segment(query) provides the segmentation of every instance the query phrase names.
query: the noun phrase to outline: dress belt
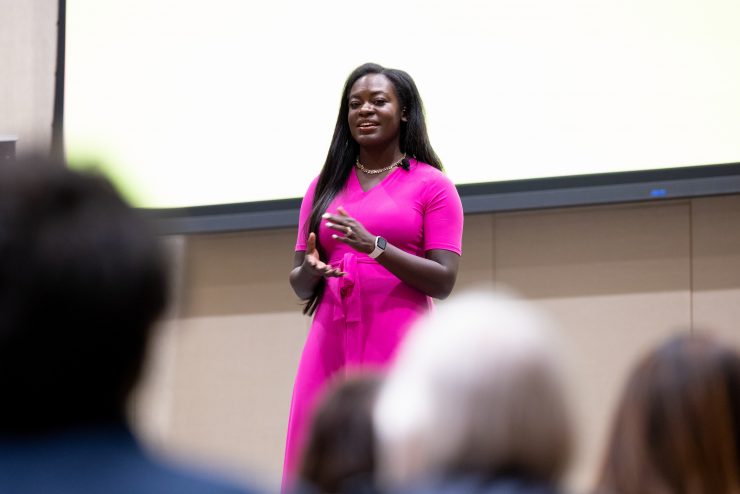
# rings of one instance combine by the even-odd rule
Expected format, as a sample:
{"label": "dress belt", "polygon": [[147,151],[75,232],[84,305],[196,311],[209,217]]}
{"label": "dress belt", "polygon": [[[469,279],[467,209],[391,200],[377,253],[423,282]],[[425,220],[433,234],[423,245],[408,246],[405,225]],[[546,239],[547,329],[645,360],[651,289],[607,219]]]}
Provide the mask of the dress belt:
{"label": "dress belt", "polygon": [[369,264],[378,262],[373,259],[365,256],[361,256],[351,252],[346,252],[341,259],[336,259],[329,262],[330,265],[337,268],[346,273],[343,277],[336,278],[338,289],[337,297],[340,303],[335,305],[333,317],[335,321],[342,319],[347,323],[356,323],[361,321],[361,285],[359,275],[357,271],[357,264],[361,263]]}

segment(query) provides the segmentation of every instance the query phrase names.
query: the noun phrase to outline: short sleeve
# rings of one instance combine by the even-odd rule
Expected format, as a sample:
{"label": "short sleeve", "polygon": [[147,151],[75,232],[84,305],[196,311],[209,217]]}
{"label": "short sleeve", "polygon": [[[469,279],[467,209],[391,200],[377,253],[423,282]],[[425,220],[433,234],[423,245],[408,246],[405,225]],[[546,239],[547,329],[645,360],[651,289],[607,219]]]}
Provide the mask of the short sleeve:
{"label": "short sleeve", "polygon": [[298,233],[295,247],[295,251],[306,251],[308,234],[309,222],[314,200],[315,191],[318,180],[318,176],[310,184],[301,204],[299,216]]}
{"label": "short sleeve", "polygon": [[462,252],[462,239],[464,215],[460,198],[455,185],[444,175],[439,172],[427,185],[425,192],[424,237],[424,250],[440,249],[452,251],[460,256]]}

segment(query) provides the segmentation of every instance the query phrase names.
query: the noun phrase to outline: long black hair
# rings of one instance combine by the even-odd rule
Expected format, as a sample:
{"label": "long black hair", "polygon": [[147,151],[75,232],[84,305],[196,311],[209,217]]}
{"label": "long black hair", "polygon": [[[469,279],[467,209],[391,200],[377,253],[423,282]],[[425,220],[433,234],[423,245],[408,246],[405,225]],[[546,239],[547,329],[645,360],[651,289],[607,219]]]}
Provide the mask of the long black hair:
{"label": "long black hair", "polygon": [[[406,121],[401,121],[399,149],[407,155],[443,171],[442,163],[432,148],[428,137],[422,101],[416,85],[410,75],[404,71],[396,69],[389,69],[375,63],[366,63],[354,69],[345,82],[334,132],[326,160],[318,178],[307,233],[313,232],[317,234],[316,245],[322,259],[326,261],[326,254],[319,241],[318,233],[321,217],[332,201],[345,185],[359,152],[359,146],[352,136],[348,122],[349,102],[349,93],[357,80],[369,74],[381,74],[387,77],[393,85],[401,107],[405,109]],[[304,314],[313,315],[325,287],[325,281],[321,280],[303,309]],[[408,162],[404,162],[404,168],[408,171]]]}

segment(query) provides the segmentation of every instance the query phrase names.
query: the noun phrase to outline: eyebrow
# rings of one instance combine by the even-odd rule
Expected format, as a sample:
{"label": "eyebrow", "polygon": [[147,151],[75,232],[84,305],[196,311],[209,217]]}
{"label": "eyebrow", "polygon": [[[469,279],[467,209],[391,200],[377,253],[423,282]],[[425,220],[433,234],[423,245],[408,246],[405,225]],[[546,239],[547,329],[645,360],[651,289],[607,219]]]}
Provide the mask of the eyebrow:
{"label": "eyebrow", "polygon": [[[371,92],[371,97],[374,96],[381,95],[388,96],[389,94],[388,92],[380,90],[375,91]],[[349,99],[355,98],[359,98],[358,93],[353,93],[349,95]]]}

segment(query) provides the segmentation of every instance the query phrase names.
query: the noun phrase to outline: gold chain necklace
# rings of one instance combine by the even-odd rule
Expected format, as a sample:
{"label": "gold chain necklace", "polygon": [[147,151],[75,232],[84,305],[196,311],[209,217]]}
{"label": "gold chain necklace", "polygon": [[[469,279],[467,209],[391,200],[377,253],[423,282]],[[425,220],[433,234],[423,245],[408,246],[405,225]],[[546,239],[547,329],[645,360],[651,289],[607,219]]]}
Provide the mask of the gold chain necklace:
{"label": "gold chain necklace", "polygon": [[359,155],[356,159],[356,163],[355,164],[357,168],[361,171],[366,174],[372,175],[376,175],[388,171],[401,164],[404,159],[406,159],[406,153],[398,160],[386,167],[379,169],[368,169],[361,164],[359,160]]}

